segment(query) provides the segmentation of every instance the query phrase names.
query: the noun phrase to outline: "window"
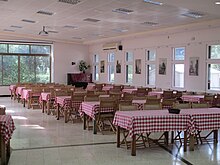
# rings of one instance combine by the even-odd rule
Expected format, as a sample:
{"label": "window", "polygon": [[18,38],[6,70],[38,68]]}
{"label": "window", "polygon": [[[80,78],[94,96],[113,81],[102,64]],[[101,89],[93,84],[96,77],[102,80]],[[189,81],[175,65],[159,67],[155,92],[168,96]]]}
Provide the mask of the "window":
{"label": "window", "polygon": [[109,53],[108,56],[108,81],[110,82],[114,82],[114,74],[115,66],[114,68],[115,64],[114,66],[115,56],[115,54],[113,53]]}
{"label": "window", "polygon": [[154,50],[146,50],[146,85],[156,86],[155,85],[156,79],[156,51]]}
{"label": "window", "polygon": [[178,48],[174,48],[173,51],[173,78],[174,76],[173,81],[174,88],[175,87],[180,88],[184,88],[184,67],[185,51],[185,47],[180,47]]}
{"label": "window", "polygon": [[94,55],[93,62],[93,67],[94,65],[93,70],[93,74],[94,76],[93,77],[95,81],[98,81],[99,79],[99,56],[98,55]]}
{"label": "window", "polygon": [[208,47],[208,57],[207,61],[208,77],[208,90],[210,90],[219,91],[220,89],[220,45],[212,45]]}
{"label": "window", "polygon": [[126,52],[125,57],[125,63],[126,69],[125,67],[126,82],[127,83],[131,84],[133,80],[133,53],[131,52]]}
{"label": "window", "polygon": [[37,82],[44,83],[50,82],[51,72],[50,56],[51,48],[49,45],[37,45],[21,44],[23,45],[15,44],[10,44],[0,43],[0,85],[8,85],[20,82],[22,83],[24,82],[39,83]]}

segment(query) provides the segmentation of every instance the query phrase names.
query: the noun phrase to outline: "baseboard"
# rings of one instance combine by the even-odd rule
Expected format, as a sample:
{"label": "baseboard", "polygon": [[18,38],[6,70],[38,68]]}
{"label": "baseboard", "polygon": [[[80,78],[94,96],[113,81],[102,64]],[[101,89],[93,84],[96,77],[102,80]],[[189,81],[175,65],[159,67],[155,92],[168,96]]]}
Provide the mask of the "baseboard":
{"label": "baseboard", "polygon": [[0,97],[11,97],[11,95],[0,95]]}

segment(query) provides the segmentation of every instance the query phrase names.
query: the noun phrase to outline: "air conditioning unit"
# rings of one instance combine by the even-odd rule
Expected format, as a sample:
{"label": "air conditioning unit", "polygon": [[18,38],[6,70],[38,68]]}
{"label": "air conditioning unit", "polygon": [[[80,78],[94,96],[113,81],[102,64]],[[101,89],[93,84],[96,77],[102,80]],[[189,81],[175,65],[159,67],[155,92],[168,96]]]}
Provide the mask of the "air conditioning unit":
{"label": "air conditioning unit", "polygon": [[116,42],[112,43],[107,43],[103,45],[103,50],[118,50],[118,45],[119,47],[120,43]]}

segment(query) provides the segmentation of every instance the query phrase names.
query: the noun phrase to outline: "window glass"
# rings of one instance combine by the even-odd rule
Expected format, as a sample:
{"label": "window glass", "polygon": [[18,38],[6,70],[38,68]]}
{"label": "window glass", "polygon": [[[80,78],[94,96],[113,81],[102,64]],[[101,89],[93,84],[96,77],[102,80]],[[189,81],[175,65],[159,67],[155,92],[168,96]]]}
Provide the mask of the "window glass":
{"label": "window glass", "polygon": [[35,69],[36,64],[35,59],[35,57],[33,56],[21,56],[20,59],[20,81],[21,83],[28,82],[34,82],[34,83],[36,82],[35,75],[36,74]]}
{"label": "window glass", "polygon": [[147,50],[146,53],[147,59],[146,57],[147,61],[155,61],[156,59],[156,51],[154,50]]}
{"label": "window glass", "polygon": [[133,79],[133,65],[126,65],[126,83],[132,83]]}
{"label": "window glass", "polygon": [[175,88],[176,87],[183,88],[184,86],[184,64],[175,64],[174,67],[174,78],[175,76],[174,83]]}
{"label": "window glass", "polygon": [[0,44],[0,53],[7,53],[7,44]]}
{"label": "window glass", "polygon": [[109,53],[108,56],[108,62],[114,62],[114,53]]}
{"label": "window glass", "polygon": [[45,83],[50,82],[50,58],[47,57],[49,56],[38,56],[34,57],[36,58],[36,82]]}
{"label": "window glass", "polygon": [[133,60],[133,53],[131,52],[126,52],[126,62],[132,62]]}
{"label": "window glass", "polygon": [[220,59],[220,45],[211,45],[213,46],[209,46],[209,59]]}
{"label": "window glass", "polygon": [[18,56],[11,56],[3,55],[3,59],[2,74],[3,85],[8,85],[13,84],[18,82]]}
{"label": "window glass", "polygon": [[21,45],[9,44],[9,53],[16,53],[29,54],[30,53],[29,49],[29,45]]}
{"label": "window glass", "polygon": [[175,48],[174,51],[175,51],[174,54],[174,60],[184,60],[185,52],[185,48],[183,47],[179,48]]}
{"label": "window glass", "polygon": [[109,81],[110,82],[114,82],[114,67],[115,69],[114,65],[109,65],[108,70],[109,75],[108,73]]}
{"label": "window glass", "polygon": [[156,77],[156,65],[154,64],[150,64],[146,66],[148,67],[146,69],[148,74],[146,75],[148,75],[147,82],[148,85],[155,85]]}
{"label": "window glass", "polygon": [[44,45],[31,45],[31,54],[50,54],[50,46]]}

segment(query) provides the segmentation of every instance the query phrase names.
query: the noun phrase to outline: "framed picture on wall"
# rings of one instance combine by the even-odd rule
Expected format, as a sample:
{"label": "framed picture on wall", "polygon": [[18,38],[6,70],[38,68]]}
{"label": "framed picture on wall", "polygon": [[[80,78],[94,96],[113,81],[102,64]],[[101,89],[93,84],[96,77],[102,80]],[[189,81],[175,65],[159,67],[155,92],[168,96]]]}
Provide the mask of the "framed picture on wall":
{"label": "framed picture on wall", "polygon": [[136,59],[135,62],[135,73],[137,74],[141,74],[141,59]]}
{"label": "framed picture on wall", "polygon": [[198,69],[199,65],[199,57],[190,57],[189,62],[189,75],[192,76],[198,76],[198,71],[199,67]]}
{"label": "framed picture on wall", "polygon": [[116,67],[116,73],[121,73],[121,65],[119,61],[120,60],[117,60]]}
{"label": "framed picture on wall", "polygon": [[100,62],[100,73],[104,73],[105,71],[105,61],[103,60],[101,61]]}
{"label": "framed picture on wall", "polygon": [[160,58],[159,61],[159,74],[162,75],[166,75],[167,59],[165,58]]}

